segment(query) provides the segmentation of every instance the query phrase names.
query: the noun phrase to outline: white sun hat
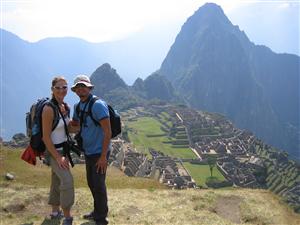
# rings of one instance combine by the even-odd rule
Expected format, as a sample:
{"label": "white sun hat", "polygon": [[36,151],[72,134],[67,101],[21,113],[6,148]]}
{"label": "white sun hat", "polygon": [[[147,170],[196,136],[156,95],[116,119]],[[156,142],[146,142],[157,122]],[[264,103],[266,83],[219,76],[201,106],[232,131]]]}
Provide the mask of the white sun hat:
{"label": "white sun hat", "polygon": [[95,86],[93,85],[92,85],[88,76],[84,75],[77,75],[79,76],[75,76],[77,77],[75,78],[73,86],[71,88],[72,91],[75,91],[75,89],[78,84],[82,84],[86,86],[87,87],[92,88]]}

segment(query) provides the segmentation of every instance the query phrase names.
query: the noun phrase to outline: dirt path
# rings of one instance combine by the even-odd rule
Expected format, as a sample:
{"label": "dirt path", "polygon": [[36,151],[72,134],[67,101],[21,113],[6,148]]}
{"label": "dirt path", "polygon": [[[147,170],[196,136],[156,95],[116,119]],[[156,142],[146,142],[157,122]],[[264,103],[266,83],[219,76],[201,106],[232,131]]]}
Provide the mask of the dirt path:
{"label": "dirt path", "polygon": [[214,209],[215,213],[216,213],[223,218],[224,218],[231,221],[231,222],[239,224],[241,221],[240,204],[242,201],[243,200],[239,197],[235,196],[224,196],[217,199],[216,205]]}

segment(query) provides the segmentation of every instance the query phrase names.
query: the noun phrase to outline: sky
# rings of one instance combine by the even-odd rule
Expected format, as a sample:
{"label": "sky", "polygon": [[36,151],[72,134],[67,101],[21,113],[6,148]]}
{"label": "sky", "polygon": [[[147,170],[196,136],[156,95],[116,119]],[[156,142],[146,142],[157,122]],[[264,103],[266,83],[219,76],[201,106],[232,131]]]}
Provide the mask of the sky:
{"label": "sky", "polygon": [[[180,31],[180,28],[189,16],[207,1],[201,0],[0,0],[1,14],[0,27],[17,35],[23,39],[31,42],[35,42],[47,37],[76,37],[84,39],[91,42],[100,42],[121,40],[132,36],[140,32],[155,27],[159,27],[161,31],[172,34]],[[245,31],[248,36],[254,43],[266,45],[276,52],[281,53],[292,53],[300,55],[299,44],[299,18],[300,0],[289,0],[285,1],[279,0],[217,0],[209,2],[214,2],[220,5],[233,24],[239,25],[240,29]]]}

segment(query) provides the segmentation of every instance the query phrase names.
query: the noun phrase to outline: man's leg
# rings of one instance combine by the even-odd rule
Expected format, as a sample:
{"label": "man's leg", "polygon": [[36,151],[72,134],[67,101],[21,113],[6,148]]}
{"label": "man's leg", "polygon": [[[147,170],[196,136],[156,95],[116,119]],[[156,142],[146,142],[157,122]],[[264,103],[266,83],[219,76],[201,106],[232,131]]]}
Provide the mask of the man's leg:
{"label": "man's leg", "polygon": [[[90,190],[93,197],[94,200],[93,185],[92,174],[93,160],[87,157],[85,157],[86,173],[87,184],[88,184]],[[84,219],[88,219],[92,220],[95,218],[93,217],[94,211],[93,211],[91,212],[90,212],[84,215],[83,216]]]}
{"label": "man's leg", "polygon": [[94,217],[95,221],[99,221],[104,224],[107,224],[107,222],[106,218],[108,213],[107,196],[106,186],[105,182],[106,174],[96,173],[96,167],[93,174],[94,187],[93,191],[94,203]]}
{"label": "man's leg", "polygon": [[101,223],[102,224],[107,224],[108,222],[106,219],[108,212],[107,195],[105,179],[106,179],[106,174],[97,173],[96,168],[96,163],[98,159],[98,156],[97,158],[87,159],[89,165],[90,165],[87,169],[87,177],[90,189],[92,193],[94,201],[94,210],[93,217],[94,215],[94,220]]}

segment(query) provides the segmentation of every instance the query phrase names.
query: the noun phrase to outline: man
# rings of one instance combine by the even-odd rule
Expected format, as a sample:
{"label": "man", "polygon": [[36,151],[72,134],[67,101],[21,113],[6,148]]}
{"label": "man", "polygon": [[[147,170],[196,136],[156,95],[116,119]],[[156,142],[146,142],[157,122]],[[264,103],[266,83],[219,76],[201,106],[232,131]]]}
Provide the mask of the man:
{"label": "man", "polygon": [[106,218],[108,213],[107,196],[105,180],[107,165],[107,160],[109,156],[109,150],[111,135],[109,112],[107,104],[102,100],[98,99],[92,105],[93,97],[91,91],[94,87],[87,76],[83,75],[78,75],[74,81],[74,85],[72,86],[71,90],[77,94],[80,99],[80,102],[74,106],[73,121],[80,121],[80,130],[79,135],[82,139],[82,150],[84,151],[86,164],[86,171],[87,181],[93,197],[94,203],[94,210],[90,213],[83,216],[83,218],[95,220],[97,225],[105,225],[109,223]]}

